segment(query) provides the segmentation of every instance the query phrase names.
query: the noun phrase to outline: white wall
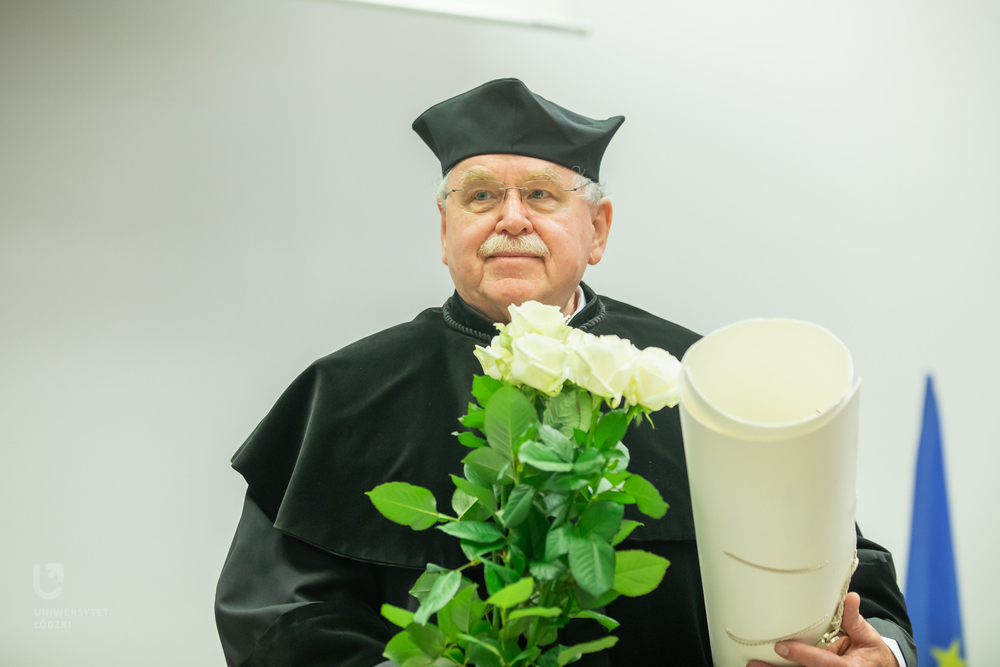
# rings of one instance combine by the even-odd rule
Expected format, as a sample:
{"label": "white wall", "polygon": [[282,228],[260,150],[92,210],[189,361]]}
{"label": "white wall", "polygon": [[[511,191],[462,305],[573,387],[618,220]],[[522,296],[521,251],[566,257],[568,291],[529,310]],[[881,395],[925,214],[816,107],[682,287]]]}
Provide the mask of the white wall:
{"label": "white wall", "polygon": [[[627,116],[603,163],[617,211],[608,256],[587,278],[595,288],[703,332],[748,316],[784,315],[818,321],[843,337],[864,379],[859,522],[905,566],[913,469],[925,373],[933,370],[938,381],[969,664],[1000,663],[992,622],[996,617],[1000,447],[990,421],[997,412],[1000,324],[1000,6],[986,2],[584,2],[593,30],[586,36],[311,0],[54,1],[0,0],[0,535],[0,662],[13,665],[222,664],[212,611],[213,588],[237,521],[244,485],[227,460],[289,381],[314,358],[444,301],[451,281],[438,259],[437,218],[430,191],[437,164],[408,125],[427,106],[492,78],[514,75],[551,100],[594,117]],[[107,610],[107,616],[74,619],[70,629],[35,630],[36,610],[56,605]],[[32,565],[57,562],[66,566],[61,598],[46,603],[32,592]],[[387,199],[371,186],[387,178],[401,179]]]}

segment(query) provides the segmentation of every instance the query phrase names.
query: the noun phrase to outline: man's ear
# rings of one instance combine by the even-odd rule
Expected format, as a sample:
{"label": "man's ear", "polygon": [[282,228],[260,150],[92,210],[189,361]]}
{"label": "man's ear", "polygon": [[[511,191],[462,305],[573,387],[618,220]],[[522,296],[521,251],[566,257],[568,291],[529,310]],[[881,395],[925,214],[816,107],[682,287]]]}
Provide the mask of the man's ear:
{"label": "man's ear", "polygon": [[447,229],[446,224],[446,212],[441,202],[438,202],[437,206],[440,213],[441,219],[440,235],[441,243],[441,255],[442,261],[447,267],[448,263],[447,256],[446,233]]}
{"label": "man's ear", "polygon": [[606,247],[611,225],[613,214],[613,208],[610,199],[606,198],[602,198],[593,208],[592,217],[592,222],[594,229],[594,235],[592,243],[592,248],[588,260],[590,265],[596,265],[601,259]]}

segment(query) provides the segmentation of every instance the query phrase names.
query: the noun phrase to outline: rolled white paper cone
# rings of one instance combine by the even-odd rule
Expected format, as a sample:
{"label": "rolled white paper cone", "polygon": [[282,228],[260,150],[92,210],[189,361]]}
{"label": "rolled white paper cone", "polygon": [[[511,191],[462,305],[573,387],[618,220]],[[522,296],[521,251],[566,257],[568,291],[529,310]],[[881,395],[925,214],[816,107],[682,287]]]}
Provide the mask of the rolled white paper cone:
{"label": "rolled white paper cone", "polygon": [[818,325],[786,319],[757,319],[740,322],[710,334],[691,347],[683,357],[680,384],[680,412],[713,659],[716,667],[742,667],[752,658],[787,665],[773,650],[774,642],[791,638],[814,645],[832,626],[844,586],[853,570],[856,546],[855,521],[859,381],[855,384],[851,354],[835,336]]}

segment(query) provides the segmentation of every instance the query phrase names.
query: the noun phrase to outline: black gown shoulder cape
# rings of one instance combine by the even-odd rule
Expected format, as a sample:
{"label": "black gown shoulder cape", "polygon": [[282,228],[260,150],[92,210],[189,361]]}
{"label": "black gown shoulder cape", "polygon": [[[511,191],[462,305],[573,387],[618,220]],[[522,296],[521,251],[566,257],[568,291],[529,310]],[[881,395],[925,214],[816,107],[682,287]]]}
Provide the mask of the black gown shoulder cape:
{"label": "black gown shoulder cape", "polygon": [[[280,531],[336,554],[370,562],[420,568],[429,562],[455,568],[466,562],[456,540],[438,531],[417,532],[384,519],[364,493],[384,482],[401,481],[429,488],[446,511],[454,488],[448,473],[462,475],[461,459],[469,452],[450,433],[462,429],[456,419],[468,409],[473,374],[483,374],[473,347],[487,344],[497,331],[455,295],[441,308],[427,309],[410,322],[367,337],[313,363],[290,386],[232,459],[234,468],[244,476],[254,499]],[[624,439],[631,453],[630,470],[643,476],[659,488],[670,508],[665,517],[634,531],[634,541],[693,539],[694,531],[677,409],[655,413],[655,430],[645,423]],[[658,346],[680,358],[698,336],[690,331],[625,304],[590,294],[589,304],[574,318],[574,325],[595,334],[617,334],[639,347]]]}

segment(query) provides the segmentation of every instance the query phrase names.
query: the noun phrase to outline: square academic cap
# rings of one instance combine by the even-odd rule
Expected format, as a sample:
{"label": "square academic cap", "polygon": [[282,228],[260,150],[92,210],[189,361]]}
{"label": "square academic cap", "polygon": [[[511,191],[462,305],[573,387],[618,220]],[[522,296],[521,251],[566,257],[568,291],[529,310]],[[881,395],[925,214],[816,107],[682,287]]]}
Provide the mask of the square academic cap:
{"label": "square academic cap", "polygon": [[446,173],[459,162],[468,157],[485,154],[516,154],[538,158],[567,167],[595,181],[599,180],[600,163],[608,143],[624,120],[624,116],[614,116],[606,120],[596,120],[575,113],[534,94],[517,78],[506,78],[492,81],[432,106],[413,122],[412,127],[440,160],[442,173]]}

